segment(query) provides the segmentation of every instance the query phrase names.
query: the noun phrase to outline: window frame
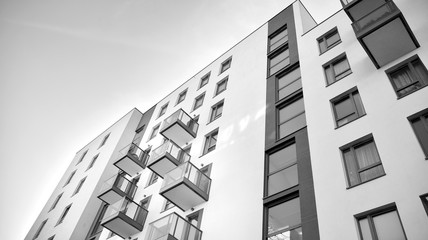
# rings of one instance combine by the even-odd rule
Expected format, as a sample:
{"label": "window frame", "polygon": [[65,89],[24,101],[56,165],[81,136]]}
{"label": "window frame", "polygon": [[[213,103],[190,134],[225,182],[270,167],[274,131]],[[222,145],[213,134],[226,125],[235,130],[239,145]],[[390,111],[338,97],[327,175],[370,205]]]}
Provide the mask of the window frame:
{"label": "window frame", "polygon": [[[208,154],[209,153],[215,150],[217,145],[219,132],[219,128],[216,128],[205,135],[204,138],[203,150],[202,155]],[[210,147],[212,139],[215,139],[215,143],[212,147],[211,145]],[[215,134],[216,138],[213,137]]]}
{"label": "window frame", "polygon": [[[326,85],[327,87],[352,74],[352,70],[351,65],[347,56],[345,52],[343,52],[343,53],[339,55],[322,65],[323,70],[326,82]],[[346,71],[341,72],[340,74],[336,74],[334,71],[334,65],[342,61],[344,58],[347,62],[349,67]],[[326,69],[327,67],[331,68],[334,74],[334,81],[333,78],[331,83],[329,83],[328,79],[328,75]]]}
{"label": "window frame", "polygon": [[[287,43],[283,44],[283,46],[277,48],[273,51],[268,54],[268,61],[267,76],[269,77],[274,75],[275,74],[280,73],[284,69],[290,66],[291,62],[290,57],[290,50],[288,45],[288,41]],[[288,56],[280,61],[276,64],[273,67],[277,66],[279,64],[287,59],[288,59],[288,64],[279,69],[274,72],[272,72],[272,66],[271,63],[272,59],[273,59],[285,51],[288,51]]]}
{"label": "window frame", "polygon": [[105,145],[110,135],[110,133],[107,133],[109,134],[105,135],[101,143],[98,148],[98,149]]}
{"label": "window frame", "polygon": [[60,199],[61,199],[64,192],[61,192],[61,193],[57,195],[57,196],[53,202],[48,212],[49,212],[55,209]]}
{"label": "window frame", "polygon": [[424,142],[421,138],[420,133],[417,132],[414,126],[414,122],[419,121],[417,120],[422,121],[422,123],[424,127],[425,133],[428,134],[428,124],[426,123],[425,122],[423,118],[426,118],[428,122],[428,108],[426,108],[414,114],[413,114],[407,118],[417,139],[418,142],[425,157],[425,160],[428,160],[428,144],[425,144],[424,146]]}
{"label": "window frame", "polygon": [[[213,105],[210,110],[209,121],[208,123],[210,123],[214,121],[222,116],[222,114],[224,107],[224,99],[221,100]],[[221,110],[220,114],[218,114],[218,110],[221,105]]]}
{"label": "window frame", "polygon": [[93,167],[96,161],[99,156],[99,153],[93,157],[91,161],[88,165],[87,169],[84,171],[87,171]]}
{"label": "window frame", "polygon": [[162,213],[168,210],[173,208],[174,206],[175,208],[175,204],[167,199],[165,199],[161,209],[160,213]]}
{"label": "window frame", "polygon": [[[280,90],[284,89],[291,85],[300,80],[300,84],[302,84],[301,77],[300,65],[298,63],[297,65],[290,67],[287,69],[278,73],[275,77],[275,102],[277,103],[283,100],[284,99],[286,99],[294,94],[295,94],[300,91],[303,87],[287,95],[282,98],[280,98],[279,94]],[[298,70],[300,73],[300,78],[298,78],[294,80],[285,86],[281,88],[279,86],[279,80],[296,70]]]}
{"label": "window frame", "polygon": [[[302,127],[298,128],[286,135],[281,137],[280,128],[280,126],[284,123],[288,122],[303,114],[307,115],[306,114],[306,111],[304,107],[302,112],[290,118],[289,117],[287,121],[281,122],[280,119],[280,111],[285,108],[300,100],[301,99],[304,101],[303,93],[300,90],[298,93],[293,95],[293,94],[281,100],[276,106],[276,141],[279,141],[286,138],[296,132],[303,128],[307,127],[307,123]],[[306,115],[305,117],[305,122],[306,120]]]}
{"label": "window frame", "polygon": [[81,163],[84,159],[89,150],[88,148],[87,150],[83,152],[83,153],[80,157],[77,163],[75,164],[76,166]]}
{"label": "window frame", "polygon": [[149,141],[156,137],[158,135],[160,128],[160,123],[156,125],[152,128],[152,130],[148,140]]}
{"label": "window frame", "polygon": [[[333,112],[333,115],[335,123],[335,129],[337,129],[346,125],[354,121],[355,121],[364,116],[367,115],[361,95],[357,87],[354,87],[337,96],[330,100],[331,107]],[[338,114],[336,108],[337,104],[347,100],[349,98],[352,103],[353,109],[353,113],[345,116],[340,119],[338,119]],[[355,99],[353,94],[358,93],[359,96],[361,101],[361,106],[360,106],[364,113],[360,114],[359,114],[357,105],[357,101]],[[339,124],[338,122],[352,115],[352,114],[356,114],[357,117],[354,119],[340,125]]]}
{"label": "window frame", "polygon": [[[338,45],[342,42],[340,35],[338,31],[337,27],[335,27],[333,28],[316,39],[318,44],[319,50],[321,55],[326,52]],[[335,36],[333,35],[337,34],[339,38],[336,42],[333,43],[329,46],[327,43],[327,39],[330,37]],[[323,52],[321,46],[322,42],[324,45],[325,49]]]}
{"label": "window frame", "polygon": [[420,197],[421,201],[427,215],[428,217],[428,193],[424,193],[426,194],[420,195]]}
{"label": "window frame", "polygon": [[[177,105],[184,101],[187,95],[188,88],[186,88],[186,89],[180,92],[177,98],[177,100],[176,105]],[[183,99],[182,97],[183,95]]]}
{"label": "window frame", "polygon": [[[200,94],[196,97],[195,96],[194,102],[192,107],[192,111],[194,111],[201,107],[202,106],[204,101],[205,95],[206,92],[204,92]],[[201,101],[200,105],[196,105],[199,100],[201,100]]]}
{"label": "window frame", "polygon": [[86,177],[82,178],[84,179],[81,179],[76,187],[76,188],[72,195],[73,196],[80,192],[81,189],[83,185],[86,180]]}
{"label": "window frame", "polygon": [[72,180],[73,179],[75,174],[77,170],[78,169],[74,170],[75,171],[71,172],[64,185],[62,186],[64,187],[68,185]]}
{"label": "window frame", "polygon": [[48,220],[48,218],[46,219],[42,222],[41,223],[37,229],[32,239],[33,240],[37,239],[40,235],[40,234],[45,226]]}
{"label": "window frame", "polygon": [[[288,36],[288,29],[286,24],[285,24],[277,30],[271,34],[269,35],[268,40],[268,53],[275,51],[285,45],[288,44],[289,39]],[[287,31],[287,32],[286,36],[280,39],[274,43],[272,44],[270,40],[282,33],[283,31]],[[272,48],[272,45],[276,43],[283,39],[286,38],[288,39],[283,43],[279,45],[274,48]]]}
{"label": "window frame", "polygon": [[[227,85],[229,76],[227,76],[218,82],[216,84],[215,92],[214,97],[227,90]],[[224,89],[223,89],[219,91],[220,88],[219,87],[220,85],[224,84],[225,84],[225,85]]]}
{"label": "window frame", "polygon": [[162,116],[166,113],[168,106],[169,102],[168,102],[163,105],[162,106],[159,110],[158,116],[157,118],[161,117]]}
{"label": "window frame", "polygon": [[159,176],[156,173],[152,172],[151,172],[148,180],[146,186],[146,188],[154,184],[159,180]]}
{"label": "window frame", "polygon": [[[220,68],[219,75],[231,68],[232,58],[232,56],[231,56],[225,60],[221,63]],[[227,68],[224,67],[227,66]],[[226,65],[227,64],[229,65]]]}
{"label": "window frame", "polygon": [[69,204],[69,205],[65,207],[58,220],[58,221],[55,226],[56,226],[64,222],[65,217],[67,216],[71,208],[72,204]]}
{"label": "window frame", "polygon": [[[208,73],[202,76],[199,83],[198,90],[200,89],[209,83],[209,79],[210,79],[211,72],[208,72]],[[206,81],[204,84],[204,80],[206,79]]]}

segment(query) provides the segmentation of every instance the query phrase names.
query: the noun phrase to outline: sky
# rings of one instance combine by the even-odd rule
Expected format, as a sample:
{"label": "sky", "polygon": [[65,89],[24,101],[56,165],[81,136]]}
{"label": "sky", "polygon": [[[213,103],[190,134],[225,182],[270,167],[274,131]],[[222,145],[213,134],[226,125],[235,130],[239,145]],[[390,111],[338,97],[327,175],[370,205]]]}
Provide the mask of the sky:
{"label": "sky", "polygon": [[[177,87],[287,6],[294,0],[134,0],[0,0],[0,181],[0,239],[23,239],[36,219],[76,152],[97,136],[134,107],[144,112]],[[316,21],[320,22],[341,8],[340,0],[301,0]]]}

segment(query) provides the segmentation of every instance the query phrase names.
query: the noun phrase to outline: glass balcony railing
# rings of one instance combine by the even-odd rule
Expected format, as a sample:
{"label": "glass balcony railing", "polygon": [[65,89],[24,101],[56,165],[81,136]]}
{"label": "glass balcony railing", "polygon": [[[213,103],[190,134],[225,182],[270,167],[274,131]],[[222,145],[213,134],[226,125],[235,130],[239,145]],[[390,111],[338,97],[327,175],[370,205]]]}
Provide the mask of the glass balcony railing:
{"label": "glass balcony railing", "polygon": [[172,213],[150,224],[149,227],[146,240],[170,239],[183,240],[200,240],[202,235],[202,231],[195,226],[190,223],[176,213]]}
{"label": "glass balcony railing", "polygon": [[370,27],[389,17],[390,16],[400,12],[400,11],[396,5],[391,1],[387,1],[387,2],[379,7],[368,13],[368,14],[357,20],[352,23],[353,28],[356,34],[360,33],[364,31]]}
{"label": "glass balcony railing", "polygon": [[185,162],[186,162],[190,160],[191,156],[181,148],[173,142],[168,140],[160,146],[152,151],[151,156],[149,160],[147,165],[150,165],[158,160],[168,154],[174,158],[178,164],[175,165],[178,165]]}
{"label": "glass balcony railing", "polygon": [[129,175],[132,176],[144,169],[147,161],[149,157],[149,154],[145,151],[138,147],[138,145],[131,143],[132,144],[128,145],[119,152],[119,160],[114,163],[115,166],[122,170]]}
{"label": "glass balcony railing", "polygon": [[199,125],[198,123],[185,112],[181,109],[179,109],[170,116],[164,120],[160,132],[165,138],[171,139],[180,146],[182,146],[186,143],[192,139],[196,137],[197,132]]}
{"label": "glass balcony railing", "polygon": [[187,163],[181,165],[167,173],[165,176],[161,189],[166,188],[171,185],[175,184],[182,181],[182,179],[186,179],[195,185],[198,189],[207,194],[208,194],[210,189],[211,179],[207,176],[191,163],[187,161]]}
{"label": "glass balcony railing", "polygon": [[275,232],[269,233],[268,234],[268,240],[286,240],[284,239],[291,240],[302,240],[302,231],[301,227],[290,230],[280,230]]}
{"label": "glass balcony railing", "polygon": [[132,199],[135,194],[137,187],[135,183],[134,183],[130,180],[126,178],[125,174],[119,174],[110,178],[106,181],[103,184],[100,191],[98,198],[109,204],[112,204],[118,201],[123,197],[127,196],[127,197]]}

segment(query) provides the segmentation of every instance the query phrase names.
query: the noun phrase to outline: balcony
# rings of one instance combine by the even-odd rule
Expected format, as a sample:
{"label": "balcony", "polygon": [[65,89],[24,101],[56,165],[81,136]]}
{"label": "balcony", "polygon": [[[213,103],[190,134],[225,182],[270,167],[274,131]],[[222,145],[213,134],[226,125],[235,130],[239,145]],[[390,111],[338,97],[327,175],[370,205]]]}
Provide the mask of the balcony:
{"label": "balcony", "polygon": [[109,206],[107,210],[104,218],[102,221],[102,226],[113,232],[121,237],[125,239],[142,231],[144,226],[148,211],[136,203],[126,198],[124,198]]}
{"label": "balcony", "polygon": [[193,120],[190,116],[181,109],[180,109],[174,113],[166,119],[163,122],[160,132],[165,138],[170,139],[176,143],[177,145],[182,146],[190,141],[196,137],[197,131],[199,126],[197,122]]}
{"label": "balcony", "polygon": [[167,141],[160,146],[152,151],[151,156],[148,162],[147,166],[155,173],[163,178],[165,174],[175,168],[179,165],[190,160],[190,155],[187,153],[173,142],[171,141]]}
{"label": "balcony", "polygon": [[176,213],[172,213],[150,224],[147,235],[146,240],[201,240],[202,231],[195,226],[190,223]]}
{"label": "balcony", "polygon": [[211,179],[202,172],[190,162],[186,162],[166,174],[163,181],[162,186],[159,193],[179,208],[185,211],[202,203],[208,201]]}
{"label": "balcony", "polygon": [[134,176],[145,168],[145,164],[149,156],[147,152],[144,151],[135,144],[131,142],[131,144],[122,149],[120,152],[119,160],[114,163],[114,165],[123,171],[130,176]]}
{"label": "balcony", "polygon": [[386,3],[387,0],[341,0],[342,5],[346,13],[353,23],[356,19],[359,19],[366,15],[375,9]]}
{"label": "balcony", "polygon": [[112,204],[117,202],[124,197],[128,197],[129,199],[133,198],[137,188],[136,184],[126,178],[124,174],[119,174],[110,178],[106,181],[102,185],[100,193],[97,197],[108,204]]}

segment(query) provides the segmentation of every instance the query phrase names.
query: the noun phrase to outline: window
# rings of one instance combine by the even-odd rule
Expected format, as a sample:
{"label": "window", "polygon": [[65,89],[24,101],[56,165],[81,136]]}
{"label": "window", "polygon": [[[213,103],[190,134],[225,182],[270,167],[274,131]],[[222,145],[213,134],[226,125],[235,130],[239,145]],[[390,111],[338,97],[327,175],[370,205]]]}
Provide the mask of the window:
{"label": "window", "polygon": [[50,210],[49,211],[53,210],[57,205],[63,194],[64,193],[62,193],[58,195],[55,199],[52,205],[51,206]]}
{"label": "window", "polygon": [[220,74],[229,69],[230,68],[232,59],[230,58],[226,60],[221,64]]}
{"label": "window", "polygon": [[419,142],[421,146],[427,160],[428,160],[428,108],[426,109],[421,111],[413,115],[408,118],[416,135]]}
{"label": "window", "polygon": [[327,85],[329,85],[339,80],[352,73],[350,66],[345,53],[344,53],[325,64],[323,66],[325,73],[327,81]]}
{"label": "window", "polygon": [[[89,233],[89,237],[91,237],[99,233],[103,230],[103,226],[101,225],[102,219],[103,219],[108,206],[107,204],[103,204],[98,211],[97,215],[93,223]],[[92,240],[92,238],[90,239]]]}
{"label": "window", "polygon": [[428,193],[426,194],[420,196],[420,197],[423,205],[428,216]]}
{"label": "window", "polygon": [[97,159],[99,155],[98,153],[97,155],[93,157],[89,165],[88,164],[87,170],[88,170],[93,167],[93,166]]}
{"label": "window", "polygon": [[337,26],[322,36],[317,39],[320,51],[320,55],[321,54],[327,51],[340,43],[341,41],[337,28]]}
{"label": "window", "polygon": [[47,239],[48,240],[54,240],[55,235],[52,236]]}
{"label": "window", "polygon": [[81,162],[82,162],[88,151],[87,149],[81,156],[79,160],[76,164],[77,165]]}
{"label": "window", "polygon": [[64,185],[64,187],[70,183],[72,179],[76,172],[76,170],[72,172],[69,176],[67,180]]}
{"label": "window", "polygon": [[331,100],[332,106],[333,104],[334,115],[336,122],[336,126],[339,127],[357,119],[366,114],[363,105],[362,101],[357,88],[353,88]]}
{"label": "window", "polygon": [[216,129],[205,136],[205,142],[204,147],[203,154],[205,154],[212,151],[216,148],[217,139],[218,135],[218,129]]}
{"label": "window", "polygon": [[162,106],[159,112],[158,118],[165,114],[168,106],[168,103],[166,103],[166,104]]}
{"label": "window", "polygon": [[288,42],[288,31],[286,27],[285,26],[283,27],[269,37],[269,51],[270,51],[274,50],[282,45],[287,42]]}
{"label": "window", "polygon": [[286,66],[289,65],[290,61],[289,56],[289,49],[287,48],[283,48],[281,49],[280,49],[269,56],[269,76],[275,73]]}
{"label": "window", "polygon": [[268,160],[267,193],[267,197],[277,193],[290,188],[297,185],[298,183],[297,158],[296,151],[296,144],[293,144],[283,148],[273,153],[268,155]]}
{"label": "window", "polygon": [[226,78],[217,83],[215,92],[215,96],[216,96],[222,92],[226,90],[227,86],[228,78],[227,76]]}
{"label": "window", "polygon": [[162,208],[161,212],[165,211],[175,206],[173,203],[167,200],[166,199]]}
{"label": "window", "polygon": [[290,95],[298,90],[302,88],[301,77],[300,72],[300,68],[297,68],[285,74],[281,75],[277,78],[277,92],[278,90],[277,96],[277,100],[280,100]]}
{"label": "window", "polygon": [[208,84],[210,76],[210,73],[209,73],[205,75],[201,78],[199,86],[198,90],[199,89],[206,85],[207,84]]}
{"label": "window", "polygon": [[268,208],[267,211],[268,216],[267,223],[267,235],[264,239],[268,240],[279,239],[292,239],[290,240],[298,239],[302,239],[301,219],[300,206],[300,201],[299,197],[297,197]]}
{"label": "window", "polygon": [[407,95],[427,85],[428,85],[428,72],[426,68],[421,61],[417,55],[412,57],[385,71],[390,79],[396,93],[398,97],[402,97]]}
{"label": "window", "polygon": [[160,124],[156,125],[154,128],[153,126],[152,132],[150,136],[149,140],[153,139],[157,134],[159,130],[160,126]]}
{"label": "window", "polygon": [[193,107],[193,110],[195,110],[201,106],[202,106],[204,100],[205,94],[205,92],[203,93],[197,97],[195,99]]}
{"label": "window", "polygon": [[224,100],[221,100],[221,101],[217,103],[213,106],[211,108],[210,118],[210,122],[211,122],[220,117],[221,117],[224,103]]}
{"label": "window", "polygon": [[62,223],[67,215],[71,207],[71,204],[69,205],[65,208],[58,221],[56,225],[58,225]]}
{"label": "window", "polygon": [[375,143],[371,134],[370,134],[340,148],[342,152],[346,171],[347,175],[348,185],[350,187],[363,183],[381,176],[385,175],[381,160],[378,153]]}
{"label": "window", "polygon": [[79,192],[84,183],[86,179],[86,177],[81,180],[79,182],[72,196],[73,196]]}
{"label": "window", "polygon": [[47,219],[43,221],[40,225],[32,239],[37,239],[44,227],[48,219]]}
{"label": "window", "polygon": [[99,147],[97,148],[102,148],[100,147],[104,146],[108,139],[110,135],[110,133],[106,135],[103,139]]}
{"label": "window", "polygon": [[[192,225],[198,227],[196,228],[200,228],[201,227],[201,223],[203,214],[203,209],[201,209],[188,215],[187,216],[187,221],[191,223]],[[188,233],[190,234],[188,235],[192,235],[185,239],[196,239],[196,233],[193,232],[193,231]]]}
{"label": "window", "polygon": [[140,201],[140,206],[145,209],[147,210],[149,206],[150,202],[152,196],[151,195],[147,197]]}
{"label": "window", "polygon": [[152,172],[150,176],[149,180],[147,184],[147,186],[149,186],[157,182],[158,178],[158,175],[156,173]]}
{"label": "window", "polygon": [[279,108],[278,111],[278,138],[280,139],[287,136],[292,133],[306,126],[306,122],[305,111],[304,107],[303,96],[300,96],[297,100]]}
{"label": "window", "polygon": [[187,88],[186,90],[182,91],[179,95],[177,99],[177,101],[176,105],[180,103],[185,100],[187,92]]}
{"label": "window", "polygon": [[401,240],[405,240],[407,239],[398,214],[395,204],[389,204],[389,205],[378,208],[355,216],[357,220],[358,224],[359,232],[361,240],[370,240],[374,239],[381,240],[389,240],[394,239]]}

